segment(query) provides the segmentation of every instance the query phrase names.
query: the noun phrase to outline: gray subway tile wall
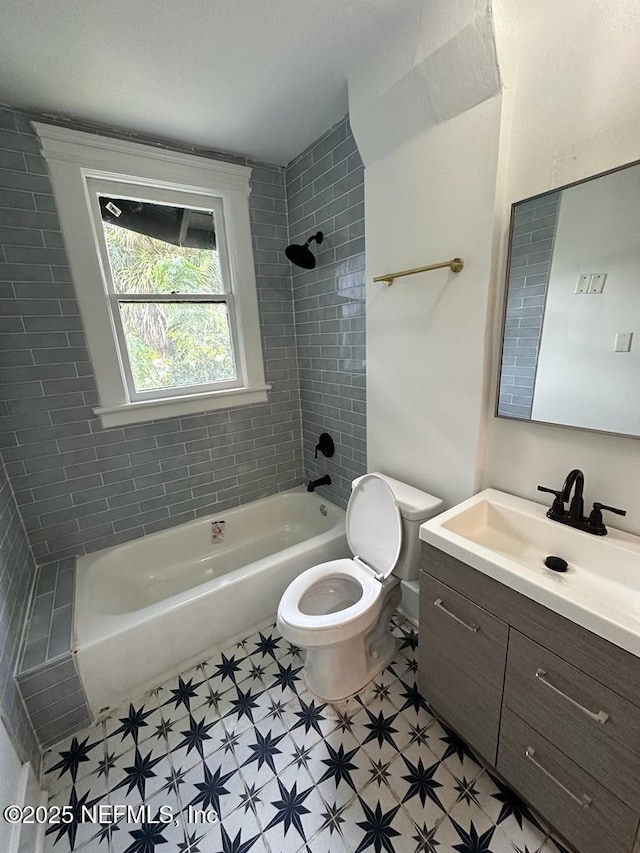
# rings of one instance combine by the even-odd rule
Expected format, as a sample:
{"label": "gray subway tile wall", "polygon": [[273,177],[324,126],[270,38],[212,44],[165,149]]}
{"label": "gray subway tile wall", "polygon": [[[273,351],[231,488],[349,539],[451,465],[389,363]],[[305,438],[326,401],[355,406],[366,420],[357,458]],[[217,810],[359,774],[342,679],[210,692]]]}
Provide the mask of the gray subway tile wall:
{"label": "gray subway tile wall", "polygon": [[37,774],[39,768],[40,754],[37,739],[17,685],[14,674],[20,651],[23,632],[23,627],[36,572],[35,565],[4,465],[0,459],[0,712],[13,741],[21,761],[31,760]]}
{"label": "gray subway tile wall", "polygon": [[[349,497],[352,479],[366,472],[366,456],[364,188],[364,168],[346,116],[292,162],[285,170],[290,243],[303,243],[319,229],[324,232],[322,245],[310,244],[317,258],[317,267],[309,272],[292,265],[302,415],[304,469],[306,479],[315,479],[328,472],[332,479],[332,486],[320,487],[319,492],[344,508]],[[331,434],[336,444],[336,454],[330,459],[314,455],[318,436],[326,430]]]}
{"label": "gray subway tile wall", "polygon": [[[27,113],[0,106],[0,446],[5,461],[1,483],[0,684],[2,707],[22,756],[39,762],[38,740],[44,748],[88,724],[90,716],[71,650],[74,570],[72,556],[94,551],[294,486],[328,472],[334,483],[324,493],[342,507],[347,503],[352,478],[366,472],[365,373],[364,216],[363,167],[346,117],[285,169],[253,163],[250,211],[265,369],[272,387],[267,404],[103,430],[92,413],[98,399],[46,167]],[[302,242],[318,228],[326,233],[314,272],[292,269],[283,252],[288,242]],[[316,441],[321,431],[332,432],[337,454],[330,460],[313,458]],[[156,140],[63,120],[79,129],[156,144]],[[211,152],[167,144],[171,147],[220,158]],[[28,598],[35,580],[33,607],[27,616]],[[21,671],[13,678],[22,647]],[[221,155],[223,159],[246,163],[242,158]],[[36,582],[35,562],[42,564]]]}
{"label": "gray subway tile wall", "polygon": [[502,362],[498,408],[498,414],[510,417],[529,419],[532,411],[535,379],[559,208],[560,193],[551,193],[519,204],[514,216]]}
{"label": "gray subway tile wall", "polygon": [[26,623],[24,645],[19,668],[21,672],[26,671],[71,652],[72,643],[75,572],[75,558],[68,558],[39,567],[34,593]]}
{"label": "gray subway tile wall", "polygon": [[90,724],[92,720],[84,690],[78,674],[72,652],[69,648],[63,654],[27,669],[23,669],[17,676],[18,687],[26,707],[40,746],[45,749]]}
{"label": "gray subway tile wall", "polygon": [[[266,379],[273,386],[266,404],[104,430],[91,412],[98,399],[46,167],[27,114],[0,107],[3,129],[0,133],[0,383],[0,444],[35,558],[43,563],[104,548],[299,484],[302,480],[300,406],[290,269],[283,253],[288,234],[283,169],[261,164],[253,165],[250,211]],[[99,128],[108,135],[124,135]]]}

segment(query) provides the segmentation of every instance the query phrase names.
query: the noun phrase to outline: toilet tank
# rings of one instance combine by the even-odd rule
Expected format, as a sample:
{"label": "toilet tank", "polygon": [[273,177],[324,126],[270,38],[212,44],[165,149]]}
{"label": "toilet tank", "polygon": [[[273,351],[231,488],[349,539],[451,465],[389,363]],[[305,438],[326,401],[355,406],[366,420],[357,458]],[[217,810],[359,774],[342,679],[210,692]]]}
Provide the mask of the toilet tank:
{"label": "toilet tank", "polygon": [[[421,542],[419,538],[419,528],[422,523],[436,515],[444,509],[444,501],[432,495],[379,472],[372,472],[387,482],[394,493],[402,519],[402,541],[400,553],[396,566],[391,574],[402,580],[414,580],[418,578],[421,549]],[[352,487],[357,484],[359,477],[352,482]]]}

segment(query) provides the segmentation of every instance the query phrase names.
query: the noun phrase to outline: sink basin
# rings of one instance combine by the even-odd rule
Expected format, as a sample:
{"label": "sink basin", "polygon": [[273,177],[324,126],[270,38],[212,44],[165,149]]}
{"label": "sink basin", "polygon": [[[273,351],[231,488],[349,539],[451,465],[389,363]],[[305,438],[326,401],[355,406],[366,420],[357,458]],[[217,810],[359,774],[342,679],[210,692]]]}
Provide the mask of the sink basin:
{"label": "sink basin", "polygon": [[[547,507],[494,489],[487,489],[423,524],[420,529],[421,539],[578,624],[640,657],[640,538],[612,528],[606,537],[599,537],[561,525],[546,518]],[[546,556],[562,557],[569,565],[565,573],[556,573],[545,566]]]}

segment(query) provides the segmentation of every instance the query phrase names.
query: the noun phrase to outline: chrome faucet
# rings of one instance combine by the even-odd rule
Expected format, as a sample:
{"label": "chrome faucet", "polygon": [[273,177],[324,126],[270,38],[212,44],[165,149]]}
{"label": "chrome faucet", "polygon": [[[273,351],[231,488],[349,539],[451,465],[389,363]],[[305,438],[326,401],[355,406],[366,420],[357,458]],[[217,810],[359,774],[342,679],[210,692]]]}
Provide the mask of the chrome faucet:
{"label": "chrome faucet", "polygon": [[[584,516],[584,502],[583,498],[584,484],[584,473],[578,469],[573,469],[567,476],[561,490],[557,490],[542,486],[537,487],[539,491],[554,494],[554,501],[547,513],[548,518],[558,522],[595,535],[606,535],[608,531],[602,520],[602,509],[607,510],[624,517],[627,511],[606,505],[599,502],[594,502],[593,508],[588,518]],[[565,504],[570,501],[569,509],[565,511]]]}

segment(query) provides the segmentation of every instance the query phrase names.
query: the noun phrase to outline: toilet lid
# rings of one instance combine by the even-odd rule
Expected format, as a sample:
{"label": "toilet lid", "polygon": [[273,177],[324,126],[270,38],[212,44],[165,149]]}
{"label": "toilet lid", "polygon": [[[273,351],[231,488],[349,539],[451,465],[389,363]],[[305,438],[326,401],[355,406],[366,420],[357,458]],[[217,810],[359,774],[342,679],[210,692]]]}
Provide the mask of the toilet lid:
{"label": "toilet lid", "polygon": [[348,543],[352,552],[377,573],[385,577],[391,573],[397,562],[400,551],[402,535],[401,518],[395,497],[391,488],[384,480],[373,473],[362,477],[353,489],[346,512],[346,529]]}

